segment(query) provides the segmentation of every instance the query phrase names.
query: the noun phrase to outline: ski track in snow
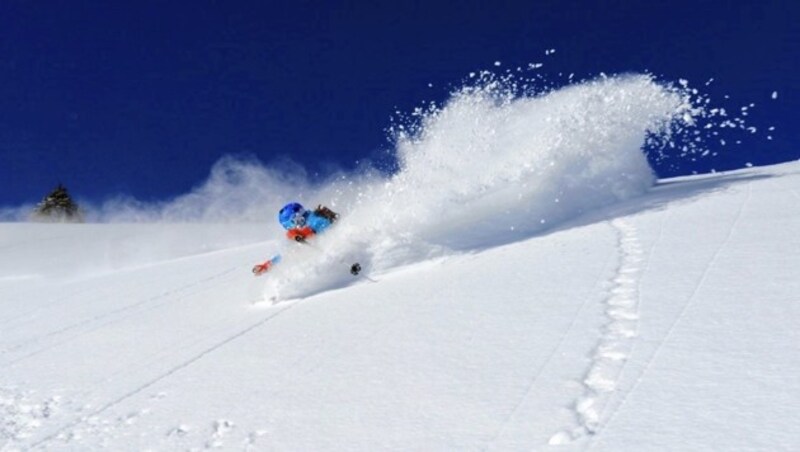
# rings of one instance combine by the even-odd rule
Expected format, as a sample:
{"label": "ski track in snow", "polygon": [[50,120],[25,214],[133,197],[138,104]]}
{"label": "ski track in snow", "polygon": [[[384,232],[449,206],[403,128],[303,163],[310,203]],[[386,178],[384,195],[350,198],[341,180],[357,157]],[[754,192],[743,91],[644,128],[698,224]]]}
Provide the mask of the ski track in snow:
{"label": "ski track in snow", "polygon": [[518,403],[514,407],[502,423],[501,427],[488,443],[485,449],[491,449],[498,439],[502,437],[511,422],[520,410],[529,396],[533,391],[537,382],[549,365],[557,353],[562,347],[565,341],[572,331],[580,315],[593,298],[592,294],[604,284],[603,276],[610,266],[614,264],[610,258],[602,268],[593,285],[589,292],[584,295],[582,302],[571,317],[570,323],[562,333],[555,345],[533,375]]}
{"label": "ski track in snow", "polygon": [[[207,290],[207,284],[211,282],[226,284],[234,280],[229,277],[237,268],[229,268],[124,306],[73,323],[64,327],[23,340],[1,351],[0,356],[35,347],[23,354],[0,364],[0,368],[12,365],[106,327],[153,310],[164,304],[192,300],[192,296]],[[193,352],[192,357],[173,367],[86,415],[85,411],[91,407],[76,408],[74,420],[56,427],[56,431],[26,446],[30,448],[48,448],[52,440],[59,440],[67,443],[81,440],[87,437],[102,437],[135,424],[140,417],[151,412],[149,408],[135,410],[110,420],[101,418],[100,414],[197,361],[228,343],[260,326],[295,304],[291,303],[244,329],[237,328],[235,334],[224,333],[230,326],[206,332],[202,337],[211,337],[222,331],[225,335],[224,339],[198,353]],[[0,450],[33,437],[35,432],[50,418],[56,406],[63,403],[60,396],[55,396],[45,401],[38,397],[24,394],[0,387],[0,415],[4,421],[0,433],[0,439],[6,440],[7,444],[0,443]],[[190,349],[198,342],[194,341],[189,345],[183,344],[179,347],[171,347],[143,360],[151,363],[165,353]],[[92,384],[84,397],[109,381],[117,374],[131,372],[130,366]],[[212,436],[207,443],[207,447],[219,447],[226,431]],[[13,327],[20,327],[19,323],[25,324],[27,316],[23,315],[5,322]],[[260,434],[256,432],[249,436],[248,445],[253,445]],[[157,394],[150,399],[162,399],[166,394]],[[68,298],[88,292],[82,289]]]}
{"label": "ski track in snow", "polygon": [[[20,314],[0,321],[0,327],[2,327],[6,332],[14,327],[18,327],[25,324],[27,319],[29,323],[33,316],[42,310],[54,305],[61,304],[79,297],[93,290],[92,288],[85,288],[68,294],[55,297],[51,301],[42,304]],[[8,328],[8,325],[13,325],[12,328]],[[40,276],[34,276],[38,278]]]}
{"label": "ski track in snow", "polygon": [[[0,356],[22,349],[29,345],[38,343],[77,330],[72,334],[5,362],[0,367],[8,366],[20,362],[68,342],[72,341],[108,325],[127,319],[131,311],[141,313],[149,311],[165,304],[186,299],[197,293],[191,290],[202,286],[206,283],[211,282],[236,270],[235,267],[210,276],[158,294],[143,300],[88,318],[79,321],[56,330],[48,332],[20,342],[1,351]],[[80,328],[88,325],[94,325],[89,328]],[[175,299],[170,296],[180,295]]]}
{"label": "ski track in snow", "polygon": [[750,183],[747,184],[747,195],[740,205],[728,231],[726,236],[707,263],[701,275],[684,305],[679,313],[672,322],[663,338],[658,344],[656,348],[645,364],[640,373],[630,388],[622,397],[616,409],[609,415],[607,419],[594,433],[600,434],[605,426],[611,424],[632,393],[636,390],[653,363],[657,360],[659,354],[663,349],[663,345],[669,341],[676,327],[681,321],[694,303],[697,295],[700,290],[704,285],[710,271],[716,262],[719,256],[729,243],[746,207],[750,200],[752,195],[752,187]]}
{"label": "ski track in snow", "polygon": [[[140,393],[161,381],[182,370],[235,340],[262,326],[289,309],[297,305],[297,303],[291,303],[280,309],[271,313],[257,322],[218,342],[166,371],[152,379],[139,385],[116,399],[110,401],[92,412],[65,424],[30,445],[31,448],[41,447],[54,440],[64,440],[68,442],[74,438],[80,439],[81,435],[75,433],[76,427],[87,422],[90,426],[98,423],[98,416],[107,410]],[[233,427],[233,422],[221,420],[215,424],[215,434],[207,445],[209,447],[221,447],[220,439]],[[124,419],[119,419],[124,424],[131,424],[138,416],[148,413],[148,408],[137,412],[132,413]],[[73,432],[68,433],[71,428]]]}
{"label": "ski track in snow", "polygon": [[639,323],[639,281],[644,270],[642,266],[643,252],[635,227],[623,217],[610,221],[617,234],[617,244],[619,264],[613,277],[608,283],[609,289],[604,300],[607,323],[603,328],[593,354],[589,368],[582,380],[584,391],[571,408],[575,411],[576,425],[565,429],[553,435],[548,442],[552,445],[568,444],[595,433],[600,426],[600,415],[618,386],[618,382],[627,361],[631,354]]}

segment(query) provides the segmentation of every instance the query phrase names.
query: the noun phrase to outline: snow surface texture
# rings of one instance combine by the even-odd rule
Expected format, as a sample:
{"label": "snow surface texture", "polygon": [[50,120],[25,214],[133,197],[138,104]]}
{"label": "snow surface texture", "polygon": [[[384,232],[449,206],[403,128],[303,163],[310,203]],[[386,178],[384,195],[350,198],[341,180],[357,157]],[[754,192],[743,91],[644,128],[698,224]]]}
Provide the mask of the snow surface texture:
{"label": "snow surface texture", "polygon": [[[800,445],[798,334],[800,279],[800,165],[793,164],[657,182],[641,150],[645,141],[691,125],[699,112],[681,93],[642,75],[600,79],[536,96],[507,96],[487,85],[461,90],[443,107],[423,112],[418,125],[398,134],[399,170],[388,178],[368,169],[359,175],[340,175],[317,185],[302,183],[303,178],[229,158],[216,165],[208,182],[190,194],[155,207],[120,201],[93,212],[98,218],[116,221],[159,221],[155,224],[0,224],[0,449],[93,450],[170,450],[214,448],[254,450],[539,450],[547,448],[610,450],[796,450]],[[264,239],[282,235],[277,225],[257,224],[288,199],[328,204],[343,215],[339,224],[308,247]],[[285,258],[275,271],[254,279],[249,268],[277,251]],[[357,260],[375,282],[350,276],[348,269]],[[195,220],[206,224],[171,224],[176,220]]]}
{"label": "snow surface texture", "polygon": [[[250,303],[249,263],[261,253],[264,243],[205,250],[205,241],[213,235],[248,236],[253,226],[217,226],[0,224],[3,270],[0,291],[0,450],[188,450],[210,448],[253,450],[590,450],[797,450],[800,433],[800,363],[797,359],[800,281],[800,164],[793,164],[660,182],[643,195],[590,212],[542,235],[477,252],[425,261],[381,274],[379,283],[368,282],[277,305]],[[139,244],[181,235],[185,238],[179,257],[91,273],[85,262],[74,263],[88,271],[63,275],[45,265],[46,277],[27,264],[16,269],[7,262],[68,262],[74,247],[128,253],[121,234]],[[193,237],[196,253],[186,254]]]}

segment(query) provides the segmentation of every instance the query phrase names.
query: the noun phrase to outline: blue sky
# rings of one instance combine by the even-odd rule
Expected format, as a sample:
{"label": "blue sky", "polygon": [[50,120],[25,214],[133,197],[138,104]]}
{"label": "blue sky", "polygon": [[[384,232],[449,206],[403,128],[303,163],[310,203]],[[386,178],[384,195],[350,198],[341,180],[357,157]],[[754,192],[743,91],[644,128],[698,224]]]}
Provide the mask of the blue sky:
{"label": "blue sky", "polygon": [[[252,155],[265,162],[289,156],[314,172],[333,166],[353,167],[360,159],[382,157],[390,147],[385,131],[395,110],[408,111],[424,101],[443,101],[470,71],[492,68],[496,60],[509,67],[545,61],[544,73],[574,73],[579,77],[630,71],[649,71],[665,80],[685,79],[709,95],[716,104],[734,110],[751,103],[757,104],[746,120],[762,131],[774,125],[773,140],[767,140],[764,133],[743,137],[741,146],[728,145],[717,157],[673,167],[655,167],[661,176],[741,167],[747,162],[766,164],[800,158],[797,97],[800,6],[797,2],[585,2],[581,1],[457,2],[387,2],[147,1],[75,2],[6,0],[0,6],[0,206],[37,201],[59,181],[81,198],[98,201],[118,193],[145,200],[159,200],[185,193],[205,179],[212,164],[224,154]],[[545,60],[544,51],[553,47],[558,53]]]}

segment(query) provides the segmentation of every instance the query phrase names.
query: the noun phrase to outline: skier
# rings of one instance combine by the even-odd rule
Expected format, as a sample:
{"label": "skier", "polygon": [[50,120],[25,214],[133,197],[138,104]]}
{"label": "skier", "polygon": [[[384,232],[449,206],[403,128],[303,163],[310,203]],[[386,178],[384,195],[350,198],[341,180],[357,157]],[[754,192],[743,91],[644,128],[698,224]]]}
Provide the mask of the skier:
{"label": "skier", "polygon": [[[285,205],[278,213],[278,219],[280,223],[287,231],[286,235],[288,239],[300,243],[306,243],[306,241],[315,235],[323,232],[333,224],[338,218],[338,214],[324,206],[320,205],[312,211],[307,210],[300,204],[296,202],[292,202]],[[261,264],[256,264],[251,271],[257,276],[262,274],[268,271],[281,260],[281,256],[277,255]]]}

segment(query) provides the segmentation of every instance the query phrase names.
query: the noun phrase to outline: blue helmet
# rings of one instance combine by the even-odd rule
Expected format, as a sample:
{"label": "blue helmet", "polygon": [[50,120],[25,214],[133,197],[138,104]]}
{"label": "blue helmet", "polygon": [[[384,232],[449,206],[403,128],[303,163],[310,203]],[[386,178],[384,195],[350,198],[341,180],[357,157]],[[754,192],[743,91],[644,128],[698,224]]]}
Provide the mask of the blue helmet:
{"label": "blue helmet", "polygon": [[297,227],[303,226],[306,222],[306,218],[308,214],[301,204],[294,202],[285,205],[279,212],[278,217],[279,221],[284,228],[288,230]]}

